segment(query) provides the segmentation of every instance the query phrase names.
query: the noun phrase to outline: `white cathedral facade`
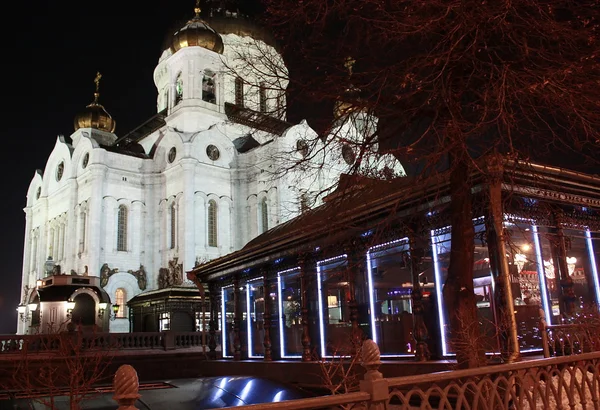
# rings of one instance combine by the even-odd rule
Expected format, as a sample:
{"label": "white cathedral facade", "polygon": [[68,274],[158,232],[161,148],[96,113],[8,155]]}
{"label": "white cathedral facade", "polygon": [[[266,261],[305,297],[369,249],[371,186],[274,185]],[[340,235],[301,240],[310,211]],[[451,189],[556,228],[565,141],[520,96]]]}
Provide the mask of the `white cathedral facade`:
{"label": "white cathedral facade", "polygon": [[[201,262],[219,257],[239,249],[256,236],[321,203],[323,197],[337,182],[341,174],[356,166],[356,121],[340,121],[339,129],[321,138],[304,122],[295,125],[285,122],[285,94],[287,71],[275,47],[230,25],[218,33],[196,12],[195,16],[173,36],[171,44],[162,54],[154,71],[158,114],[127,135],[115,135],[115,122],[99,102],[98,75],[94,101],[75,117],[75,131],[68,137],[59,136],[43,170],[35,172],[28,189],[25,211],[26,223],[22,278],[22,305],[27,306],[41,280],[51,275],[96,276],[112,304],[119,304],[118,320],[108,321],[111,332],[126,332],[130,330],[126,302],[137,295],[171,285],[185,285],[185,273]],[[373,154],[364,159],[365,168],[404,173],[401,165],[390,155]],[[171,266],[180,266],[179,283],[166,283],[159,273]],[[17,333],[27,333],[32,323],[19,319]],[[47,320],[49,313],[41,306],[41,321]]]}

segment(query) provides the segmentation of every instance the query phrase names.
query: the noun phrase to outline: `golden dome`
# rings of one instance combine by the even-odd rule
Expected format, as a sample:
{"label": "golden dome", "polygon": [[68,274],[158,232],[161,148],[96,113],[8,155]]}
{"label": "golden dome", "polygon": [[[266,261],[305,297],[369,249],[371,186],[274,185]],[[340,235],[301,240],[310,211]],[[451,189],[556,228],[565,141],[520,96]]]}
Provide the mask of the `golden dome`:
{"label": "golden dome", "polygon": [[98,103],[99,92],[99,83],[101,76],[98,72],[94,81],[96,84],[96,91],[94,94],[94,101],[90,104],[86,106],[85,110],[75,116],[74,125],[75,131],[81,128],[92,128],[112,133],[114,132],[116,126],[116,122],[104,108],[103,106]]}
{"label": "golden dome", "polygon": [[200,11],[199,7],[196,7],[195,12],[195,16],[190,20],[180,29],[174,33],[170,46],[173,53],[174,53],[183,48],[193,46],[198,46],[218,53],[222,53],[224,48],[223,42],[221,36],[204,21],[200,17]]}

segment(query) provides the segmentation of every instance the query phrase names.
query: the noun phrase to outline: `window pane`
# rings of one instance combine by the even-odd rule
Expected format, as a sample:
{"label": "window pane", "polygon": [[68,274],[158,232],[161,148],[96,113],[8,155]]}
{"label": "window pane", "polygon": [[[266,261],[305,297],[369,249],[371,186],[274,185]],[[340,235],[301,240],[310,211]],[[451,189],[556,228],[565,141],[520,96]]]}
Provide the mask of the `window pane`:
{"label": "window pane", "polygon": [[281,310],[280,325],[280,342],[282,346],[281,356],[286,357],[302,357],[302,328],[301,305],[301,283],[298,269],[292,271],[282,272],[278,280],[279,286],[279,309]]}

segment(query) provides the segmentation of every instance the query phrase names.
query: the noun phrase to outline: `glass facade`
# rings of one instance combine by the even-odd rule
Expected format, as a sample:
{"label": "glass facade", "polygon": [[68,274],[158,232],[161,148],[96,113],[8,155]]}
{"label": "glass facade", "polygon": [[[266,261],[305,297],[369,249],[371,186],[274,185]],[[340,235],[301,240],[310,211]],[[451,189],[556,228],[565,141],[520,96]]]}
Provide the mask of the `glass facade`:
{"label": "glass facade", "polygon": [[318,291],[317,295],[319,311],[319,335],[320,353],[322,357],[334,355],[346,346],[347,341],[351,339],[351,332],[350,311],[348,303],[349,297],[349,284],[347,280],[347,265],[346,255],[341,255],[336,257],[318,262],[317,265],[317,275]]}
{"label": "glass facade", "polygon": [[302,356],[302,345],[301,340],[302,336],[301,293],[300,268],[283,271],[278,273],[278,311],[282,313],[278,315],[279,321],[280,354],[282,358],[298,358]]}

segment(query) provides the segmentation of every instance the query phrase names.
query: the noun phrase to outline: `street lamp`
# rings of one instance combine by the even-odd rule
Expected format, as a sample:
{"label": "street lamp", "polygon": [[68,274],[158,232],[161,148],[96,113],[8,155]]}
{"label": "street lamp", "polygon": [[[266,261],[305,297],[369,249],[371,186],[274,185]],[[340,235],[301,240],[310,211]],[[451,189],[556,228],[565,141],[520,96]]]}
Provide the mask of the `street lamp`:
{"label": "street lamp", "polygon": [[103,318],[107,305],[107,303],[106,302],[102,302],[98,304],[98,318],[101,319]]}
{"label": "street lamp", "polygon": [[120,305],[118,304],[114,304],[113,306],[112,304],[113,315],[111,315],[111,320],[115,320],[119,311],[120,307]]}

